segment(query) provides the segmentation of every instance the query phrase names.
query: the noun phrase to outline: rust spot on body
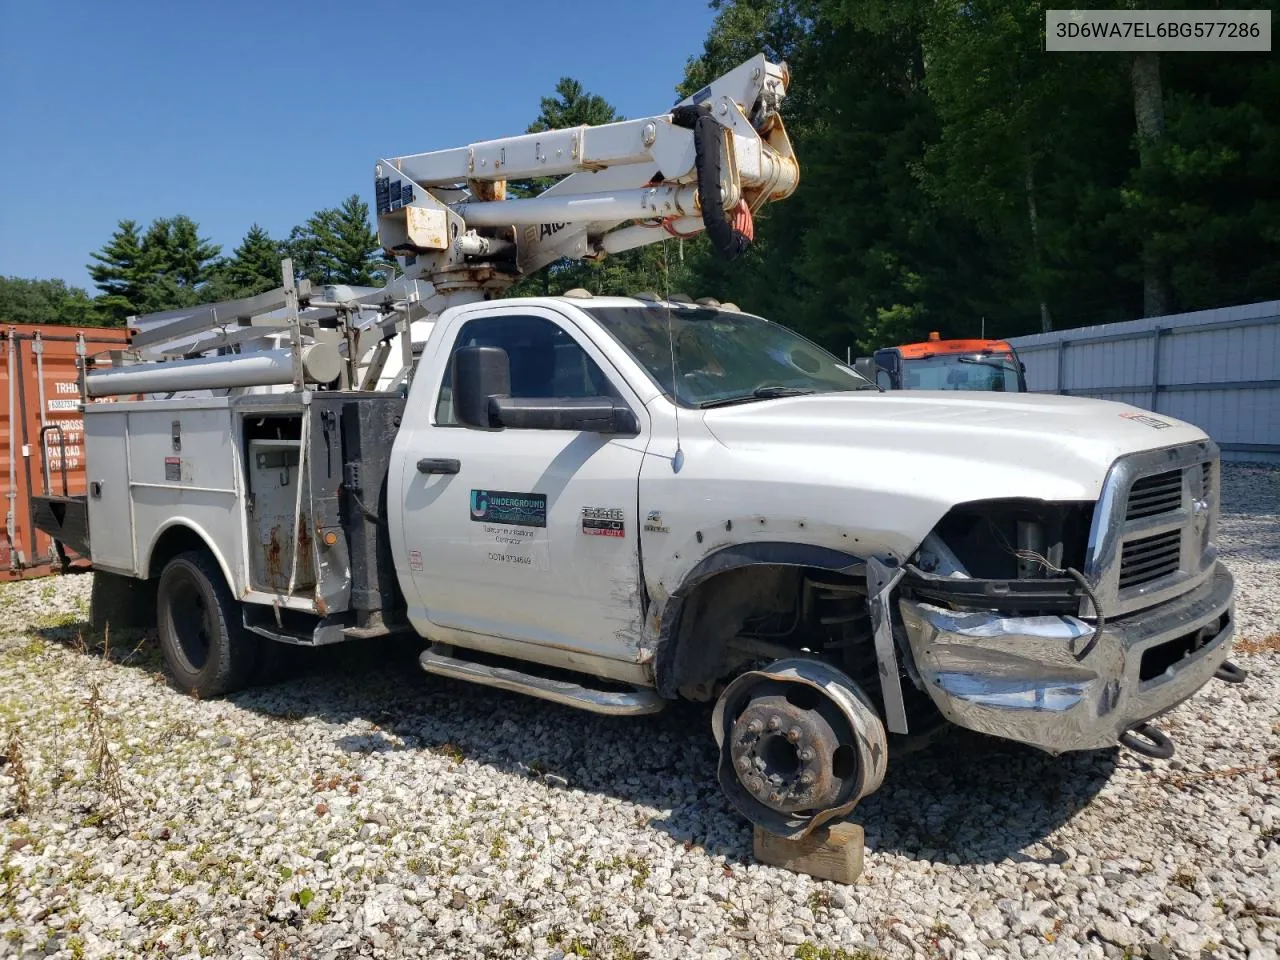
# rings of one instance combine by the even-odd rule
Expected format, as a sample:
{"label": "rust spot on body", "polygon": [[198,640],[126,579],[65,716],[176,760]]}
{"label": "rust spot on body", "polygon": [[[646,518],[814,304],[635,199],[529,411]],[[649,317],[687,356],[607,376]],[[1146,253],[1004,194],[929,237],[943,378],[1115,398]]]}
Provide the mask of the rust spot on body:
{"label": "rust spot on body", "polygon": [[281,578],[281,546],[279,540],[280,525],[276,525],[271,528],[268,543],[263,544],[265,565],[265,579],[270,586],[279,586],[278,582]]}

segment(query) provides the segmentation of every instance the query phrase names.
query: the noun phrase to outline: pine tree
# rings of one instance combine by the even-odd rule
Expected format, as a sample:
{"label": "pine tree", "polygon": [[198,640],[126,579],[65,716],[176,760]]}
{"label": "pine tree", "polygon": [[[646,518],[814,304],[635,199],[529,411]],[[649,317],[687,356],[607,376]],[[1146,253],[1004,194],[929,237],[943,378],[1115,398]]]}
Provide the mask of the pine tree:
{"label": "pine tree", "polygon": [[123,323],[127,317],[139,313],[145,290],[154,277],[148,265],[137,221],[121,220],[110,239],[101,250],[90,255],[95,262],[88,265],[89,274],[102,293],[96,304],[103,315],[116,323]]}
{"label": "pine tree", "polygon": [[322,211],[308,219],[307,223],[294,226],[289,236],[282,244],[282,251],[285,257],[291,259],[295,276],[308,279],[314,282],[321,283],[329,282],[332,264],[322,253],[321,242],[315,231],[319,220],[326,211]]}
{"label": "pine tree", "polygon": [[141,242],[141,264],[144,280],[137,304],[142,312],[153,312],[194,305],[204,299],[204,288],[214,276],[218,268],[220,247],[199,236],[198,225],[184,214],[168,218],[157,218],[148,228]]}
{"label": "pine tree", "polygon": [[165,270],[182,287],[194,291],[210,279],[219,259],[221,247],[199,236],[199,225],[184,215],[178,215],[169,220],[170,242],[169,260]]}
{"label": "pine tree", "polygon": [[375,281],[371,268],[375,265],[375,256],[379,249],[378,239],[370,224],[369,205],[355,193],[344,200],[329,221],[330,236],[326,237],[326,249],[334,262],[334,276],[338,282],[359,285],[372,285]]}
{"label": "pine tree", "polygon": [[318,283],[340,283],[358,285],[372,285],[378,282],[372,269],[381,262],[376,256],[379,249],[378,239],[371,226],[368,205],[353,193],[337,208],[322,209],[308,219],[306,224],[295,228],[284,245],[285,253],[293,259],[295,273]]}
{"label": "pine tree", "polygon": [[225,269],[225,277],[235,289],[235,296],[250,296],[280,286],[282,281],[281,268],[282,251],[280,245],[276,243],[262,227],[255,223],[250,228],[239,246],[235,250]]}

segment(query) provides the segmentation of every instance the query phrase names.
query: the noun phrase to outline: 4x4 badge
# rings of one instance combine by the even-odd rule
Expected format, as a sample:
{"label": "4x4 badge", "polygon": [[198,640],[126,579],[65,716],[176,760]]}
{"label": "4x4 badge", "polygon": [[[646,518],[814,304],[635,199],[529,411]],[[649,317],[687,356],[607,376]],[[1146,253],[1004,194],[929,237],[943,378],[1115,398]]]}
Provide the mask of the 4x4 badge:
{"label": "4x4 badge", "polygon": [[652,510],[647,513],[646,519],[643,525],[643,530],[647,532],[664,533],[669,532],[669,528],[663,524],[661,512],[657,510]]}

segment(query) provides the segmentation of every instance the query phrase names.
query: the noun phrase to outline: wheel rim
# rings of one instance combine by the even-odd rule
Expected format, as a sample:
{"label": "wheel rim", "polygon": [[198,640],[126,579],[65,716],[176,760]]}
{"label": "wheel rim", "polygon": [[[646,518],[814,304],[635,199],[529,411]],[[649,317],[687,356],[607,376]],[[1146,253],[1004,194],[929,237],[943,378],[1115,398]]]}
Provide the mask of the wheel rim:
{"label": "wheel rim", "polygon": [[202,669],[208,661],[212,632],[211,615],[203,591],[193,582],[185,578],[173,586],[170,596],[169,618],[177,652],[187,668],[194,673]]}

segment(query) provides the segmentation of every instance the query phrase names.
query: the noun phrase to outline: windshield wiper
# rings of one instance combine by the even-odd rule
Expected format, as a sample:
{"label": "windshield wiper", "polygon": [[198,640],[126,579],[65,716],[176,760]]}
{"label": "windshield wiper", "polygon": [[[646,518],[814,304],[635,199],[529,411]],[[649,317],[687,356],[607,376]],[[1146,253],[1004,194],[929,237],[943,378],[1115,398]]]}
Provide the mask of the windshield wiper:
{"label": "windshield wiper", "polygon": [[751,394],[747,395],[715,399],[699,403],[699,408],[705,409],[748,402],[758,399],[768,399],[813,394],[813,390],[777,385],[763,385],[754,389]]}

